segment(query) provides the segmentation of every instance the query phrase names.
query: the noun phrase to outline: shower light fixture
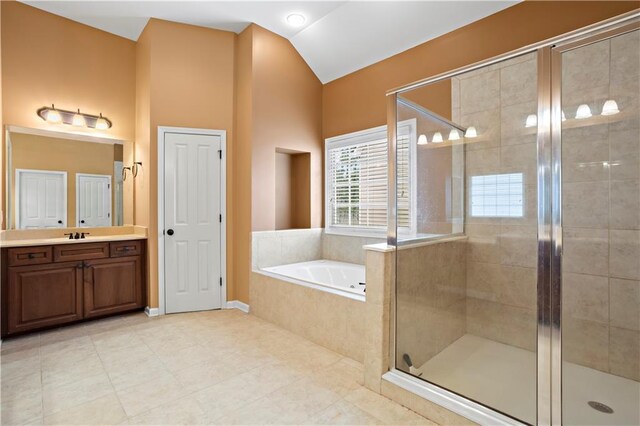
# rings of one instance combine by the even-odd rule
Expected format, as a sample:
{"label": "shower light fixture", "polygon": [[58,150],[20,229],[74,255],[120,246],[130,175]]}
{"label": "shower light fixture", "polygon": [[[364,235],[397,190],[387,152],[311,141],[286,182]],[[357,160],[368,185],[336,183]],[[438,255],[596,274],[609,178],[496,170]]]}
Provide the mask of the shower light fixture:
{"label": "shower light fixture", "polygon": [[525,126],[526,128],[535,127],[537,124],[537,118],[536,114],[529,114],[526,119]]}
{"label": "shower light fixture", "polygon": [[420,145],[427,145],[428,143],[427,136],[424,134],[420,134],[418,138],[418,140],[417,144]]}
{"label": "shower light fixture", "polygon": [[578,107],[575,118],[578,119],[583,119],[591,117],[592,115],[590,108],[587,104],[582,104]]}
{"label": "shower light fixture", "polygon": [[43,107],[37,110],[37,115],[41,118],[49,123],[56,124],[64,124],[79,127],[94,128],[100,130],[105,130],[112,127],[112,122],[101,114],[99,116],[83,113],[79,110],[73,111],[58,109],[57,110],[53,104],[51,107]]}
{"label": "shower light fixture", "polygon": [[439,132],[435,132],[432,141],[432,143],[441,143],[443,142],[443,138],[441,133]]}
{"label": "shower light fixture", "polygon": [[293,27],[297,28],[303,26],[306,21],[306,20],[305,16],[299,13],[293,13],[289,15],[286,18],[287,23]]}
{"label": "shower light fixture", "polygon": [[464,135],[464,137],[469,138],[473,138],[477,137],[477,132],[475,127],[473,126],[469,126],[471,127],[468,127]]}
{"label": "shower light fixture", "polygon": [[614,115],[620,112],[618,108],[618,106],[615,100],[611,99],[605,102],[602,109],[601,115],[605,116]]}
{"label": "shower light fixture", "polygon": [[78,111],[73,117],[72,122],[73,127],[74,126],[81,127],[85,127],[86,125],[86,119],[85,121],[84,115],[81,114],[79,108]]}
{"label": "shower light fixture", "polygon": [[449,134],[448,140],[453,141],[459,140],[460,139],[460,135],[457,129],[451,129],[450,133]]}

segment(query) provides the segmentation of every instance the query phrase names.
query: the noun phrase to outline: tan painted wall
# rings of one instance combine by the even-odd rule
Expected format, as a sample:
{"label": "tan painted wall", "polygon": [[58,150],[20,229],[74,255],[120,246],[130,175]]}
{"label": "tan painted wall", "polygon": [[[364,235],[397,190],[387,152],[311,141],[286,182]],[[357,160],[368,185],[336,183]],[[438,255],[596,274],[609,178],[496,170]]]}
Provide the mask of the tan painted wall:
{"label": "tan painted wall", "polygon": [[252,76],[253,26],[248,26],[237,38],[235,49],[235,83],[236,87],[235,112],[234,123],[235,121],[236,142],[234,148],[233,199],[235,210],[233,231],[234,239],[233,251],[234,265],[234,277],[233,292],[227,298],[240,300],[249,303],[249,285],[251,266],[251,228],[252,216],[251,199],[252,183],[251,178],[252,156],[252,128],[253,118],[252,107],[253,103]]}
{"label": "tan painted wall", "polygon": [[[137,179],[136,205],[142,210],[136,215],[137,223],[149,226],[149,304],[153,307],[158,306],[157,247],[158,236],[157,199],[158,178],[157,159],[157,126],[169,126],[226,130],[228,151],[233,151],[234,61],[235,33],[152,19],[146,27],[139,42],[137,79],[138,83],[137,92],[138,103],[137,112],[139,143],[136,147],[136,158],[144,162],[144,169]],[[228,253],[232,253],[233,234],[228,230],[233,229],[234,207],[232,201],[233,191],[227,191]],[[231,272],[228,282],[233,283],[233,257],[228,255],[227,270]],[[233,174],[233,154],[227,156],[228,176]]]}
{"label": "tan painted wall", "polygon": [[254,24],[253,35],[253,58],[252,67],[253,77],[252,170],[252,208],[255,213],[252,218],[252,231],[276,230],[275,185],[275,160],[276,148],[310,153],[311,192],[311,227],[322,227],[322,206],[323,144],[321,130],[322,85],[315,75],[289,41]]}
{"label": "tan painted wall", "polygon": [[[102,113],[113,121],[113,128],[102,132],[88,129],[86,133],[126,140],[124,162],[129,165],[133,158],[133,150],[135,110],[135,43],[131,41],[66,19],[14,1],[1,1],[2,12],[2,82],[3,124],[53,130],[70,131],[70,126],[52,126],[35,115],[38,108],[54,103],[57,107],[72,110],[78,108],[89,113]],[[131,180],[124,184],[124,223],[133,224],[133,191]]]}
{"label": "tan painted wall", "polygon": [[386,124],[385,94],[387,90],[510,51],[548,38],[568,32],[637,8],[638,1],[526,1],[490,16],[329,83],[323,87],[323,134],[325,138]]}
{"label": "tan painted wall", "polygon": [[[12,194],[13,208],[15,212],[15,169],[27,169],[61,171],[67,171],[67,227],[76,227],[76,173],[82,173],[110,175],[113,189],[115,183],[114,168],[114,162],[115,154],[114,145],[54,138],[24,134],[12,133],[11,138],[11,145],[12,149],[11,170],[14,186]],[[115,205],[112,195],[112,219]],[[15,228],[15,213],[12,217],[14,222],[11,227]]]}

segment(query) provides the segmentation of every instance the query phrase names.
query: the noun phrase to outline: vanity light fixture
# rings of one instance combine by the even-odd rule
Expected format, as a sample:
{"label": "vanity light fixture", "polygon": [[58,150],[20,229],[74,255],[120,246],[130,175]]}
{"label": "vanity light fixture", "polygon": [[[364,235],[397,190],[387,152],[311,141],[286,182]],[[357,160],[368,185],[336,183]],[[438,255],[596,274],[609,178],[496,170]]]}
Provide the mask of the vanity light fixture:
{"label": "vanity light fixture", "polygon": [[38,111],[38,115],[46,121],[50,123],[57,124],[62,122],[62,118],[58,110],[56,110],[54,105],[52,104],[51,110],[47,108],[41,115],[40,110]]}
{"label": "vanity light fixture", "polygon": [[526,117],[525,127],[528,128],[535,127],[537,124],[537,115],[535,114],[531,114]]}
{"label": "vanity light fixture", "polygon": [[111,123],[102,116],[101,112],[99,116],[97,119],[95,124],[95,128],[101,130],[105,130],[111,127]]}
{"label": "vanity light fixture", "polygon": [[435,132],[432,141],[432,143],[441,143],[443,142],[443,138],[441,133],[439,132]]}
{"label": "vanity light fixture", "polygon": [[297,28],[303,26],[306,21],[306,20],[305,16],[299,13],[291,13],[293,14],[289,14],[286,18],[287,23],[291,26]]}
{"label": "vanity light fixture", "polygon": [[65,124],[80,127],[94,128],[100,130],[105,130],[112,127],[112,122],[101,114],[98,116],[80,112],[81,110],[73,111],[58,109],[53,105],[50,107],[43,107],[37,110],[37,115],[41,118],[49,123],[56,124]]}
{"label": "vanity light fixture", "polygon": [[86,127],[86,121],[84,117],[85,116],[81,114],[79,108],[78,111],[73,117],[72,124],[73,126],[82,127]]}
{"label": "vanity light fixture", "polygon": [[608,99],[604,104],[601,113],[601,115],[605,116],[614,115],[620,112],[616,101],[612,99]]}
{"label": "vanity light fixture", "polygon": [[465,138],[476,138],[477,136],[477,131],[475,127],[473,126],[469,126],[471,127],[468,127],[464,135]]}
{"label": "vanity light fixture", "polygon": [[452,141],[456,141],[460,139],[460,135],[457,129],[451,129],[450,133],[449,134],[448,140]]}
{"label": "vanity light fixture", "polygon": [[578,107],[575,118],[578,119],[583,119],[591,117],[592,115],[590,108],[587,104],[582,104]]}
{"label": "vanity light fixture", "polygon": [[428,144],[428,140],[426,135],[424,134],[420,134],[418,138],[418,140],[417,144],[420,145],[426,145]]}

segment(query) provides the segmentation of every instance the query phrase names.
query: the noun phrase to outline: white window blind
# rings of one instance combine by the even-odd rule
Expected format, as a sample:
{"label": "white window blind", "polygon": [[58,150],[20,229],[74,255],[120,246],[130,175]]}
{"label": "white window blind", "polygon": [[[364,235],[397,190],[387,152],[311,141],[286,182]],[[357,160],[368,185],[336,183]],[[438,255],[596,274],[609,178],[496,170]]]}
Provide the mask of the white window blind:
{"label": "white window blind", "polygon": [[[388,163],[386,129],[377,128],[368,133],[360,132],[357,137],[334,138],[327,145],[326,157],[327,187],[327,219],[329,227],[335,229],[354,229],[378,231],[387,229],[387,207]],[[397,188],[398,198],[398,226],[409,228],[411,223],[410,143],[411,139],[410,126],[405,126],[399,129],[397,156],[398,160],[397,172],[398,176]]]}
{"label": "white window blind", "polygon": [[471,215],[475,217],[523,217],[524,201],[524,188],[523,173],[511,173],[507,174],[501,174],[477,176],[471,176]]}

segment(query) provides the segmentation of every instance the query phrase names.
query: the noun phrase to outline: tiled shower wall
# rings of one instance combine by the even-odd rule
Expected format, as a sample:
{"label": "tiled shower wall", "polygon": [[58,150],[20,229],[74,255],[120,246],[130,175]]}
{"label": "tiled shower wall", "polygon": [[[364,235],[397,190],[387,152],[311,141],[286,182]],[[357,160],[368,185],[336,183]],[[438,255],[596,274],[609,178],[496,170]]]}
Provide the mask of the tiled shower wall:
{"label": "tiled shower wall", "polygon": [[[640,110],[638,105],[640,94],[640,33],[636,32],[563,53],[562,99],[563,109],[567,118],[562,130],[564,258],[563,279],[563,355],[565,360],[640,381]],[[606,99],[615,99],[621,112],[606,118],[599,114]],[[594,117],[572,121],[578,105],[587,103]]]}
{"label": "tiled shower wall", "polygon": [[464,127],[475,126],[478,132],[478,138],[468,140],[465,146],[466,202],[470,206],[469,192],[471,176],[477,176],[521,172],[524,177],[524,216],[520,218],[474,217],[467,206],[465,232],[468,237],[467,251],[466,328],[468,333],[530,350],[536,348],[536,265],[537,248],[536,171],[536,139],[535,128],[525,128],[526,116],[537,113],[537,67],[535,54],[530,54],[462,75],[452,80],[452,95],[453,121],[461,123]]}

